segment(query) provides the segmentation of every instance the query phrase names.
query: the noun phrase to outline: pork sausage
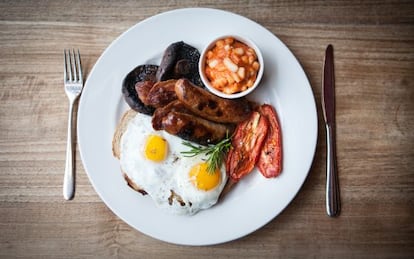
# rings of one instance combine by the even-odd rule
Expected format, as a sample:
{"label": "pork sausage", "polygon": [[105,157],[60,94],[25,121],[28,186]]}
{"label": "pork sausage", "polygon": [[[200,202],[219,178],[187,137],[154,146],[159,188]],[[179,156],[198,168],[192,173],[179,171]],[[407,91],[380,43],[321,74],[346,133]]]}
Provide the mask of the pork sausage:
{"label": "pork sausage", "polygon": [[232,134],[234,128],[229,125],[221,124],[209,121],[193,115],[174,111],[170,111],[166,116],[162,118],[162,126],[164,130],[173,135],[175,135],[183,139],[197,143],[201,145],[215,144],[219,142],[225,138],[227,134]]}
{"label": "pork sausage", "polygon": [[162,120],[169,112],[174,111],[184,113],[193,114],[178,100],[174,100],[176,101],[173,101],[167,105],[166,106],[157,108],[154,113],[152,119],[152,125],[155,130],[162,130],[163,128]]}
{"label": "pork sausage", "polygon": [[151,89],[149,91],[145,99],[146,100],[146,104],[156,108],[164,106],[177,99],[177,97],[175,91],[175,86],[176,80],[174,79],[169,79],[171,80],[162,81],[155,83]]}
{"label": "pork sausage", "polygon": [[195,114],[209,120],[221,123],[238,123],[248,118],[249,115],[252,111],[252,106],[250,102],[245,99],[226,99],[216,96],[208,91],[196,86],[186,79],[179,79],[175,85],[175,91],[178,98],[185,106]]}

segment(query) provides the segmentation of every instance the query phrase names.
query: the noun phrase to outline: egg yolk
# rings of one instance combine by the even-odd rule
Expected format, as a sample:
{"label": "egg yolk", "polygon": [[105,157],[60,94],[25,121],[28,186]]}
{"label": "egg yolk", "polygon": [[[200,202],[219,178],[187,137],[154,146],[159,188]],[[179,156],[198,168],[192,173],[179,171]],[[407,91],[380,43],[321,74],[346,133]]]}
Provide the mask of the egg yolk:
{"label": "egg yolk", "polygon": [[160,136],[156,135],[151,135],[147,138],[144,150],[145,156],[147,159],[155,162],[159,162],[164,161],[166,157],[168,152],[168,143],[165,139]]}
{"label": "egg yolk", "polygon": [[202,163],[196,164],[196,165],[192,167],[189,174],[191,181],[195,187],[201,190],[207,191],[212,189],[216,187],[220,182],[220,178],[221,174],[219,169],[218,169],[214,172],[210,172],[207,170],[208,166],[208,164],[204,162]]}

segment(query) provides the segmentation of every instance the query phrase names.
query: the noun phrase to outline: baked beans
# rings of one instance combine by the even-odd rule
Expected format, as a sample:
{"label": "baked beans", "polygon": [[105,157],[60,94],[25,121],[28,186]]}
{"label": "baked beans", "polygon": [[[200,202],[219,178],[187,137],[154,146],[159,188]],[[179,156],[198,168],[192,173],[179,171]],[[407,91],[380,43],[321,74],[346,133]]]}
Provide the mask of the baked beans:
{"label": "baked beans", "polygon": [[231,94],[244,91],[253,86],[257,76],[260,66],[255,51],[247,45],[231,37],[226,37],[228,38],[218,40],[215,44],[213,48],[206,53],[205,70],[205,74],[214,88],[226,94]]}

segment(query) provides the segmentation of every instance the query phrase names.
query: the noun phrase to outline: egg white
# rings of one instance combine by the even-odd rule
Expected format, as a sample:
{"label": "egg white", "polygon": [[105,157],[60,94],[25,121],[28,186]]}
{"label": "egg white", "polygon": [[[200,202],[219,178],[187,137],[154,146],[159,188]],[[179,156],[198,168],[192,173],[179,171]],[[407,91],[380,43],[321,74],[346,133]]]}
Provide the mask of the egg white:
{"label": "egg white", "polygon": [[[153,117],[138,113],[129,123],[121,139],[120,150],[120,163],[122,171],[127,174],[130,179],[144,189],[153,200],[157,206],[166,210],[174,214],[188,215],[192,215],[200,210],[209,208],[217,203],[218,198],[227,180],[227,176],[225,172],[224,165],[221,169],[221,180],[218,186],[211,190],[207,191],[197,189],[191,182],[188,174],[193,166],[206,160],[206,156],[200,155],[193,157],[186,157],[180,153],[189,149],[182,144],[183,140],[164,131],[155,131],[152,127],[151,121]],[[166,159],[161,162],[154,162],[147,159],[144,154],[144,148],[148,136],[154,134],[163,137],[168,143],[168,153]],[[181,197],[185,205],[175,200],[170,204],[169,199],[172,191]]]}
{"label": "egg white", "polygon": [[195,158],[189,163],[181,163],[180,167],[177,170],[177,186],[180,191],[180,195],[184,201],[188,201],[192,203],[191,209],[189,208],[190,212],[194,213],[200,210],[207,209],[216,204],[219,196],[225,185],[227,180],[227,176],[223,165],[220,171],[221,176],[219,184],[211,190],[206,191],[196,188],[189,177],[189,173],[192,167],[198,163],[205,161],[205,158],[201,156]]}

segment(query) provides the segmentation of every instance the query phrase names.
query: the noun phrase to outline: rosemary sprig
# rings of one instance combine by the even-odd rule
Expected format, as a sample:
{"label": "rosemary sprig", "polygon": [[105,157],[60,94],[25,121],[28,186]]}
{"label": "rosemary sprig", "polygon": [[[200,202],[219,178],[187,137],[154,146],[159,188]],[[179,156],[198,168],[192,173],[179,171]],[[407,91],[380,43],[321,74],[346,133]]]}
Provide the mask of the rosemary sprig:
{"label": "rosemary sprig", "polygon": [[206,170],[210,173],[213,173],[220,167],[224,160],[225,156],[229,150],[231,146],[231,138],[226,133],[226,138],[214,145],[203,146],[199,145],[195,145],[185,140],[182,144],[190,148],[190,150],[181,152],[185,157],[193,157],[204,153],[208,157],[206,162],[208,166]]}

